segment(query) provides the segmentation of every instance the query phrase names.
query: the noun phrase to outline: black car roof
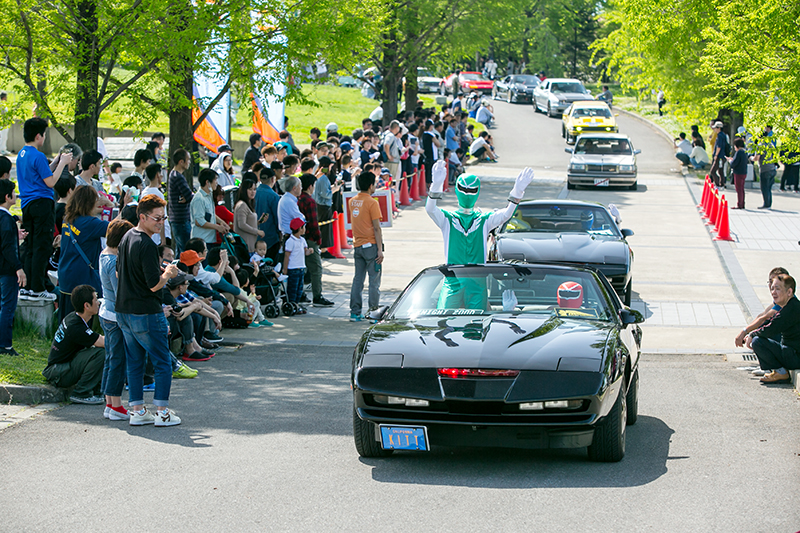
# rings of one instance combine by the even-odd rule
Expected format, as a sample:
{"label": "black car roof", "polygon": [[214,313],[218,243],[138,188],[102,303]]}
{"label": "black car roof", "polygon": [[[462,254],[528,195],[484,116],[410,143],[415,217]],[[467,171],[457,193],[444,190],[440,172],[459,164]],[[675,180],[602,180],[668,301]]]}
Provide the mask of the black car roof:
{"label": "black car roof", "polygon": [[549,199],[541,199],[537,200],[531,200],[523,201],[518,204],[521,206],[536,205],[553,205],[574,206],[578,207],[582,206],[593,207],[601,207],[607,210],[606,206],[599,202],[592,202],[576,200]]}
{"label": "black car roof", "polygon": [[514,259],[508,260],[497,261],[480,264],[442,264],[425,268],[423,272],[438,270],[442,268],[455,269],[481,267],[487,267],[508,266],[510,267],[519,266],[550,269],[554,270],[577,271],[584,271],[602,274],[599,269],[589,264],[584,264],[579,266],[574,263],[563,262],[531,263]]}

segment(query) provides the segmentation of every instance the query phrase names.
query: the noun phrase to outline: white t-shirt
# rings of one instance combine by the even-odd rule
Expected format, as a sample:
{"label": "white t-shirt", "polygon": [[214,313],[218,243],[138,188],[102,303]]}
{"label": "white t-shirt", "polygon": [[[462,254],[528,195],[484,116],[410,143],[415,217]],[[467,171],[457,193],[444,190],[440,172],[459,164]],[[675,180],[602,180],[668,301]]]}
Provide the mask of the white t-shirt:
{"label": "white t-shirt", "polygon": [[690,154],[690,158],[691,158],[698,162],[710,163],[709,157],[704,149],[700,146],[694,146]]}
{"label": "white t-shirt", "polygon": [[286,251],[290,252],[287,268],[290,269],[296,269],[305,268],[305,248],[307,248],[307,243],[305,239],[292,235],[286,242],[284,246]]}
{"label": "white t-shirt", "polygon": [[479,136],[480,137],[476,138],[470,146],[470,154],[473,155],[481,148],[487,146],[487,144],[484,138]]}
{"label": "white t-shirt", "polygon": [[382,121],[383,117],[383,110],[381,106],[378,106],[370,113],[369,117],[371,121],[376,122],[378,121]]}

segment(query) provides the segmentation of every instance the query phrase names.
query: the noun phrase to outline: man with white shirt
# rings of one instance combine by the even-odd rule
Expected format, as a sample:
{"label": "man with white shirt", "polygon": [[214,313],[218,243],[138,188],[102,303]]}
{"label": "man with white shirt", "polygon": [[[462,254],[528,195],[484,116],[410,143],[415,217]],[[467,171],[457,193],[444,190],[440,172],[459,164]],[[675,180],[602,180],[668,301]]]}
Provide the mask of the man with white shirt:
{"label": "man with white shirt", "polygon": [[677,149],[675,157],[681,161],[683,166],[689,166],[690,162],[690,158],[692,151],[692,145],[686,138],[686,134],[683,132],[679,132],[679,137],[674,139],[674,147]]}
{"label": "man with white shirt", "polygon": [[483,130],[471,145],[469,151],[471,156],[475,157],[480,161],[487,161],[492,162],[496,161],[496,157],[491,147],[486,140],[488,137],[488,133]]}

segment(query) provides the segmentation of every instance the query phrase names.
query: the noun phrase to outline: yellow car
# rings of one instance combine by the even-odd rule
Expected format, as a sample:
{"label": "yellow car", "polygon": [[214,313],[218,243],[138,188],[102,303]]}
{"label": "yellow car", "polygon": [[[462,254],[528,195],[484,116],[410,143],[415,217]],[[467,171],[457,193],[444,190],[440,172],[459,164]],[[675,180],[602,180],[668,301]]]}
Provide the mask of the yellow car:
{"label": "yellow car", "polygon": [[562,115],[562,135],[568,144],[573,144],[578,136],[583,133],[592,132],[601,132],[605,133],[618,132],[618,127],[614,116],[607,104],[601,101],[578,101],[571,104]]}

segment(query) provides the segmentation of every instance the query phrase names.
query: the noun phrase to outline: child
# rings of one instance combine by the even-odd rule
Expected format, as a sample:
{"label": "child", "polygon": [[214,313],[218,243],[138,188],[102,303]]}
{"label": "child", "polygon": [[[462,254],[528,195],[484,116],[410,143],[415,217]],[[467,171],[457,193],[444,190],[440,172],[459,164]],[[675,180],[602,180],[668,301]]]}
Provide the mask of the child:
{"label": "child", "polygon": [[0,183],[0,275],[4,281],[0,285],[0,301],[5,303],[0,310],[0,355],[18,356],[12,345],[12,332],[14,315],[16,310],[20,287],[24,287],[26,283],[26,277],[19,256],[18,244],[19,240],[18,228],[14,217],[10,214],[9,210],[16,202],[15,184],[9,180],[3,179]]}
{"label": "child", "polygon": [[109,185],[108,192],[118,200],[122,192],[122,181],[121,177],[122,171],[122,165],[117,162],[110,165],[110,174],[108,178]]}
{"label": "child", "polygon": [[262,241],[257,241],[256,244],[255,251],[250,258],[250,262],[260,266],[266,257],[267,247],[266,242]]}
{"label": "child", "polygon": [[[250,276],[243,268],[236,273],[240,286],[241,290],[245,292],[253,307],[252,321],[248,326],[254,328],[262,326],[272,326],[273,323],[265,319],[259,302],[260,298],[255,292],[255,284]],[[236,307],[242,315],[248,313],[247,304],[237,300]]]}
{"label": "child", "polygon": [[[305,271],[305,256],[310,254],[314,251],[307,247],[307,242],[302,236],[305,232],[305,222],[299,218],[295,218],[290,223],[290,227],[292,234],[286,241],[284,245],[285,250],[283,272],[288,275],[287,290],[287,297],[289,301],[298,304],[303,294],[303,286]],[[307,310],[300,305],[301,310],[299,314],[306,314]]]}

